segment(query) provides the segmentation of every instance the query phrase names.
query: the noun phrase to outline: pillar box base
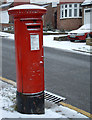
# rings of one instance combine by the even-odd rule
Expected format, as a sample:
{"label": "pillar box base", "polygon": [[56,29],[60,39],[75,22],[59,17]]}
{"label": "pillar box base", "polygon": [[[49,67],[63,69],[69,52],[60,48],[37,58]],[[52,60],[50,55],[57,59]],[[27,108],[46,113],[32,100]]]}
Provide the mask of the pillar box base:
{"label": "pillar box base", "polygon": [[17,90],[16,100],[17,98],[17,111],[24,114],[44,114],[44,91],[40,93],[36,94],[27,94],[19,93]]}

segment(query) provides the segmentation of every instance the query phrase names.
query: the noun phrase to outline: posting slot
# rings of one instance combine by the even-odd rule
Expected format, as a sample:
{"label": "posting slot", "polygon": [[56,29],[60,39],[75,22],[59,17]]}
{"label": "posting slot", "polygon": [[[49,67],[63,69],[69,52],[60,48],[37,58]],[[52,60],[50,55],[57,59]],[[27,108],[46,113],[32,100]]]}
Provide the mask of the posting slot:
{"label": "posting slot", "polygon": [[35,25],[33,26],[32,24],[31,26],[27,26],[27,30],[40,30],[40,25]]}

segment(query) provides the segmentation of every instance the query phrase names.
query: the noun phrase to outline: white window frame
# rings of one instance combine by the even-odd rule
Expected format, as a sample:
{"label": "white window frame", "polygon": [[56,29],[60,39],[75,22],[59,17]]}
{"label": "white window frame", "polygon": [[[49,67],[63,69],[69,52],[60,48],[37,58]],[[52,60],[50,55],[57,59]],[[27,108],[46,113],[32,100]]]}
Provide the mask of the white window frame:
{"label": "white window frame", "polygon": [[[71,4],[61,4],[60,9],[60,19],[73,18],[82,18],[82,16],[79,16],[79,10],[83,8],[81,6],[80,8],[80,3],[69,3]],[[74,9],[76,8],[77,10],[77,16],[74,16]],[[69,9],[73,10],[72,11],[72,13],[70,14],[72,14],[69,18]],[[67,13],[67,17],[65,17],[65,10],[67,9]],[[75,7],[73,6],[76,4],[77,4],[77,7]],[[65,9],[65,5],[67,5],[67,8],[66,8]],[[69,5],[72,5],[72,7],[69,7]],[[62,15],[62,10],[63,12],[63,18]],[[63,5],[63,9],[62,7]]]}

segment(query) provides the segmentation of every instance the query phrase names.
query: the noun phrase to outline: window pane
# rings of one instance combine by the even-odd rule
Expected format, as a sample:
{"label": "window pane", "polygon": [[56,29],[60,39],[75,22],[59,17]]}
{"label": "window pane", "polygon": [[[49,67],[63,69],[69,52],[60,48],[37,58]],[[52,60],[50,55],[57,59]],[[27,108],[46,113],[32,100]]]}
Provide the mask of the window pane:
{"label": "window pane", "polygon": [[69,7],[72,7],[72,4],[69,4]]}
{"label": "window pane", "polygon": [[67,10],[65,10],[65,17],[67,17]]}
{"label": "window pane", "polygon": [[74,4],[74,7],[77,7],[77,4]]}
{"label": "window pane", "polygon": [[74,15],[76,18],[77,14],[77,9],[74,9]]}
{"label": "window pane", "polygon": [[65,8],[67,8],[67,5],[65,5]]}
{"label": "window pane", "polygon": [[63,9],[62,11],[62,19],[63,17]]}
{"label": "window pane", "polygon": [[63,9],[63,4],[62,7]]}
{"label": "window pane", "polygon": [[79,9],[79,16],[82,16],[82,9]]}
{"label": "window pane", "polygon": [[82,7],[81,4],[78,6]]}
{"label": "window pane", "polygon": [[69,17],[72,17],[72,9],[69,9]]}

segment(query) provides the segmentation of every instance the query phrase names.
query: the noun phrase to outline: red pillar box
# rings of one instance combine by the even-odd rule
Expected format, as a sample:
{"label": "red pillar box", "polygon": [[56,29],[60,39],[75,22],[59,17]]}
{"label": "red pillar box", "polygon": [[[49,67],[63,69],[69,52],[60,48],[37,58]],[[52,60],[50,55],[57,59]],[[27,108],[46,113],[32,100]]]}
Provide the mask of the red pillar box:
{"label": "red pillar box", "polygon": [[46,13],[46,9],[39,6],[32,5],[28,4],[30,5],[20,5],[9,9],[8,11],[9,15],[10,15],[14,16],[15,34],[15,44],[16,60],[16,64],[17,82],[17,111],[22,112],[20,113],[35,114],[40,114],[44,113],[44,64],[43,45],[43,28],[42,15]]}

